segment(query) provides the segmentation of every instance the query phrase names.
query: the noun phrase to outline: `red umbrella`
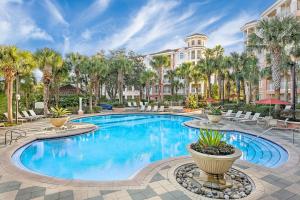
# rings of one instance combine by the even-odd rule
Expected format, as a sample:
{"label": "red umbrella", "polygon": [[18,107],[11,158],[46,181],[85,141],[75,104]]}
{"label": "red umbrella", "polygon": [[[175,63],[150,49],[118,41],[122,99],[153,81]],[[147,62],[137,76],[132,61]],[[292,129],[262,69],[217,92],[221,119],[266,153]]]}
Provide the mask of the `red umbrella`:
{"label": "red umbrella", "polygon": [[[267,98],[269,99],[264,99],[254,102],[257,104],[273,105],[288,105],[291,103],[284,101],[282,101],[277,99],[271,98]],[[271,107],[269,110],[269,115],[271,115]]]}
{"label": "red umbrella", "polygon": [[275,105],[288,105],[291,103],[284,101],[282,101],[277,99],[271,98],[267,98],[269,99],[264,99],[257,101],[256,100],[256,104],[260,104]]}

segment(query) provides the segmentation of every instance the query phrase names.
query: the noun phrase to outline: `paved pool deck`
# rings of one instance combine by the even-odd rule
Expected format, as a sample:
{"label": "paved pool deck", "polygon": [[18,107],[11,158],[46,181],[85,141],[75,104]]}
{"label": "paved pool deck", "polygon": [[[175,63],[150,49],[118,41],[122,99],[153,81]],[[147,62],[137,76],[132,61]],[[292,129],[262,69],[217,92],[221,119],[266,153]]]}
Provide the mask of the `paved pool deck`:
{"label": "paved pool deck", "polygon": [[[20,169],[13,165],[10,159],[11,154],[19,147],[37,138],[44,138],[55,137],[65,135],[79,134],[83,132],[92,131],[95,127],[88,124],[71,125],[67,130],[55,130],[51,129],[47,119],[24,124],[18,127],[28,133],[26,137],[18,140],[10,145],[4,145],[3,136],[5,129],[0,129],[0,200],[27,200],[32,199],[39,200],[43,199],[48,200],[67,200],[78,199],[103,200],[107,199],[112,200],[141,200],[145,199],[158,200],[168,200],[203,199],[207,199],[202,197],[194,195],[182,188],[174,181],[173,172],[176,167],[182,164],[192,162],[191,157],[182,157],[156,162],[146,167],[131,180],[127,181],[111,182],[91,182],[69,181],[50,178],[30,173]],[[259,199],[296,200],[300,200],[300,133],[295,133],[295,144],[292,143],[292,132],[285,130],[273,130],[264,135],[264,137],[281,145],[289,152],[289,158],[288,162],[276,169],[269,169],[239,160],[234,164],[234,168],[238,169],[248,174],[256,183],[256,187],[252,195],[244,199]],[[222,126],[215,126],[216,129],[234,130],[259,135],[266,129],[257,125],[249,125],[228,121],[222,121]],[[193,121],[188,125],[196,127],[200,126],[199,121]],[[199,115],[192,114],[194,117]]]}

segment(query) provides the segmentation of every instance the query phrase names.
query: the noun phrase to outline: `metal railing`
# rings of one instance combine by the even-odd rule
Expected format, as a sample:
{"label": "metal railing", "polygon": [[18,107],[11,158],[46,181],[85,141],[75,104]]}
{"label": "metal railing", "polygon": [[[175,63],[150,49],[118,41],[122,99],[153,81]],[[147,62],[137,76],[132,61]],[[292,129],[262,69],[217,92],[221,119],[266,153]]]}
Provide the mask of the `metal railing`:
{"label": "metal railing", "polygon": [[9,129],[11,130],[7,130],[5,133],[5,146],[9,140],[9,144],[11,144],[13,140],[17,141],[19,139],[23,137],[26,137],[26,131],[19,129]]}

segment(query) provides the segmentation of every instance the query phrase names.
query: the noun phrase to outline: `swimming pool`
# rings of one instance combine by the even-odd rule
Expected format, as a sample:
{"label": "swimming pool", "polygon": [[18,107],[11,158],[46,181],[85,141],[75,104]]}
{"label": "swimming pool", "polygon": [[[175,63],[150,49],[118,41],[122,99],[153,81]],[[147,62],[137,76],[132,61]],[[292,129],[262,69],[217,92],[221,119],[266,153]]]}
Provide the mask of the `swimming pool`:
{"label": "swimming pool", "polygon": [[[183,123],[194,119],[189,117],[174,115],[129,114],[125,115],[117,115],[95,116],[78,119],[72,121],[77,122],[93,123],[101,128],[93,132],[69,137],[41,140],[34,141],[20,149],[13,155],[13,159],[22,167],[29,171],[48,176],[66,179],[95,180],[99,181],[120,180],[124,180],[132,178],[137,172],[149,164],[161,160],[174,157],[188,155],[186,145],[197,140],[198,136],[198,130],[184,126]],[[287,161],[288,157],[288,153],[280,146],[262,138],[259,138],[249,143],[256,136],[235,132],[225,132],[224,140],[238,148],[243,152],[241,159],[263,166],[273,168],[277,167]]]}

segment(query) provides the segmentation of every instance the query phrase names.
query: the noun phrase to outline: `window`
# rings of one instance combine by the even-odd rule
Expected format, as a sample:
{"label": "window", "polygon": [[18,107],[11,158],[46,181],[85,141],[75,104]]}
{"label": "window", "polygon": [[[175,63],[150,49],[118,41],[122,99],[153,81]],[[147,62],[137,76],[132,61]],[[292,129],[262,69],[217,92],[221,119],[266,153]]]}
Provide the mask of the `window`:
{"label": "window", "polygon": [[183,60],[184,58],[184,53],[181,52],[179,55],[180,60]]}
{"label": "window", "polygon": [[191,59],[195,59],[195,51],[192,51],[191,54]]}
{"label": "window", "polygon": [[195,41],[193,39],[192,41],[192,46],[196,45],[195,44]]}
{"label": "window", "polygon": [[197,59],[200,59],[201,57],[201,50],[197,50]]}
{"label": "window", "polygon": [[201,45],[201,40],[198,40],[198,45]]}
{"label": "window", "polygon": [[188,41],[188,46],[189,48],[190,44]]}

